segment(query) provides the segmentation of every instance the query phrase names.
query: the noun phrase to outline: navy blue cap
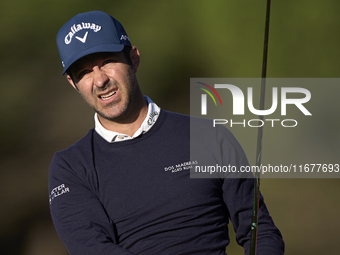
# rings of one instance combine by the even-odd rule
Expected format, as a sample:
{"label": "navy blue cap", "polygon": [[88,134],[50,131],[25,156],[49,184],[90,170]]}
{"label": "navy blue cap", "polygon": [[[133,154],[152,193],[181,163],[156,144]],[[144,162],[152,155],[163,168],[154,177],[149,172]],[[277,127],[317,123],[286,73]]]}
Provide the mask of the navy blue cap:
{"label": "navy blue cap", "polygon": [[100,52],[118,52],[122,51],[125,45],[131,46],[130,41],[121,23],[111,16],[104,12],[100,11],[91,11],[93,12],[82,13],[77,15],[67,22],[59,31],[57,35],[57,44],[63,67],[63,75],[74,62],[83,57],[90,54]]}

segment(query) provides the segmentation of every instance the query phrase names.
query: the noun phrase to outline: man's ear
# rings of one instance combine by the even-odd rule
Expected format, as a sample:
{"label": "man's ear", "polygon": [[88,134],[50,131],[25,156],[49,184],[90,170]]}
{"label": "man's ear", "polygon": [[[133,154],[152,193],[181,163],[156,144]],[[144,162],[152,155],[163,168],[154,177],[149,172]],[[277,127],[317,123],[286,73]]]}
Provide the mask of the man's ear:
{"label": "man's ear", "polygon": [[71,84],[74,89],[78,91],[78,89],[71,76],[69,75],[67,75],[67,79],[70,84]]}
{"label": "man's ear", "polygon": [[140,56],[138,48],[136,46],[132,46],[132,48],[130,52],[130,57],[132,62],[132,66],[134,70],[135,74],[136,73],[139,67],[140,61]]}

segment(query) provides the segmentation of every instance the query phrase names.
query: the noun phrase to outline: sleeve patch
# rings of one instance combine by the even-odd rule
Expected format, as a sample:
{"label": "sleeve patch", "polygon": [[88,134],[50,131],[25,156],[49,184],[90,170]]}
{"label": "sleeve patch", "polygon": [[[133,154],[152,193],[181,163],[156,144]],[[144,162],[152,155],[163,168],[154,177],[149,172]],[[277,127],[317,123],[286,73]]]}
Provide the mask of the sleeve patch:
{"label": "sleeve patch", "polygon": [[63,184],[58,186],[53,189],[52,190],[49,196],[49,203],[51,204],[53,200],[57,197],[62,195],[66,193],[69,193],[70,191],[69,187],[66,187],[65,184]]}

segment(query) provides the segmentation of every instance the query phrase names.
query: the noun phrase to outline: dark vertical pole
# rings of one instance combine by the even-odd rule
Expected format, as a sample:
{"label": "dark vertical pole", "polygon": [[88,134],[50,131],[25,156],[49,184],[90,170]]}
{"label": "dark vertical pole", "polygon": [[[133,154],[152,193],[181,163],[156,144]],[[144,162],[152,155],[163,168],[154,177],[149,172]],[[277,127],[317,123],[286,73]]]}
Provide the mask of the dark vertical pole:
{"label": "dark vertical pole", "polygon": [[[260,191],[260,172],[255,172],[254,189],[254,198],[253,211],[251,231],[251,244],[250,255],[256,255],[257,242],[258,220],[259,203]],[[260,110],[264,110],[265,98],[266,77],[267,69],[268,42],[269,36],[269,30],[270,10],[271,0],[267,0],[266,18],[265,25],[265,33],[264,42],[263,57],[262,72],[261,85],[260,106]],[[256,166],[260,169],[262,155],[263,125],[258,128],[257,148],[256,157]],[[264,116],[259,116],[259,120],[263,121]]]}

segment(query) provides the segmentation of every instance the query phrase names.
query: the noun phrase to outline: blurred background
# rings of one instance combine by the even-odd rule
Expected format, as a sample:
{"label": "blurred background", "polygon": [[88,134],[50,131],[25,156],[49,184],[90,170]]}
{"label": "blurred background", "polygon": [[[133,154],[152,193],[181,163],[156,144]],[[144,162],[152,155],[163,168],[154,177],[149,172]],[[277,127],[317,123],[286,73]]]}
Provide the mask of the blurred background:
{"label": "blurred background", "polygon": [[[146,1],[86,0],[58,0],[54,1],[32,0],[0,0],[0,22],[1,26],[0,45],[0,115],[1,119],[0,132],[1,139],[0,152],[0,255],[68,255],[55,231],[49,215],[47,178],[49,165],[55,151],[64,149],[85,135],[93,125],[93,113],[62,76],[62,69],[55,42],[55,36],[62,25],[79,12],[102,10],[117,18],[124,26],[133,44],[137,46],[141,54],[141,65],[137,75],[144,94],[149,96],[163,109],[189,114],[189,92],[190,78],[197,77],[261,77],[261,70],[266,1],[206,0],[150,0]],[[340,43],[339,20],[340,1],[296,0],[277,1],[272,0],[268,67],[268,77],[299,78],[335,78],[339,76]],[[313,254],[337,254],[340,223],[340,179],[262,179],[261,189],[268,207],[285,240],[287,255]],[[306,127],[307,137],[304,133],[281,135],[270,132],[264,134],[262,162],[271,157],[303,156],[307,163],[338,163],[340,135],[338,88],[334,88],[332,97],[324,96],[319,104],[333,109],[324,114],[325,107],[315,107],[323,119]],[[256,132],[236,135],[252,163],[255,159]],[[233,241],[227,250],[229,254],[242,254],[242,248],[238,247],[231,232]],[[306,144],[298,149],[289,145],[292,140]],[[316,138],[311,143],[307,138],[312,136]]]}

